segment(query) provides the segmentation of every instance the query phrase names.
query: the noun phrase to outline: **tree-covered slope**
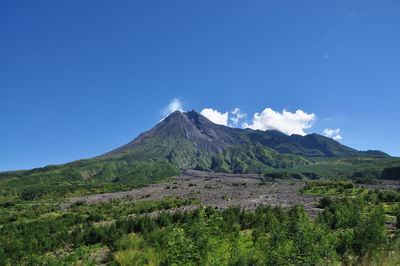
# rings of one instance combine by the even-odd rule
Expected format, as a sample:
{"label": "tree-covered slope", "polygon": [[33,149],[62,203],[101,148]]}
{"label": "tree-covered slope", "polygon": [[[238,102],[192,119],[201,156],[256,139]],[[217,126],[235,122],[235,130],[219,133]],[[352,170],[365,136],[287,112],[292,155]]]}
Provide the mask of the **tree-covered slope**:
{"label": "tree-covered slope", "polygon": [[289,136],[276,130],[262,131],[253,131],[247,129],[248,132],[248,136],[251,140],[274,149],[282,153],[290,153],[308,157],[359,157],[382,158],[387,158],[391,156],[381,151],[358,151],[356,150],[341,144],[333,139],[317,134],[309,134],[305,136],[295,135],[296,134]]}
{"label": "tree-covered slope", "polygon": [[124,190],[153,183],[171,176],[178,175],[179,173],[175,166],[169,163],[165,160],[151,161],[146,162],[142,161],[108,158],[106,159],[93,159],[76,161],[71,163],[61,165],[49,166],[26,171],[6,172],[0,173],[0,191],[1,195],[9,197],[16,197],[27,200],[42,198],[49,198],[57,196],[68,196]]}
{"label": "tree-covered slope", "polygon": [[210,157],[200,159],[196,169],[216,172],[237,173],[264,173],[270,169],[277,168],[291,168],[306,165],[310,163],[307,159],[293,154],[282,154],[272,149],[257,143],[255,144],[243,144],[235,146],[231,146],[222,152]]}
{"label": "tree-covered slope", "polygon": [[381,174],[380,178],[385,179],[400,180],[400,165],[399,163],[398,167],[391,167],[385,168]]}

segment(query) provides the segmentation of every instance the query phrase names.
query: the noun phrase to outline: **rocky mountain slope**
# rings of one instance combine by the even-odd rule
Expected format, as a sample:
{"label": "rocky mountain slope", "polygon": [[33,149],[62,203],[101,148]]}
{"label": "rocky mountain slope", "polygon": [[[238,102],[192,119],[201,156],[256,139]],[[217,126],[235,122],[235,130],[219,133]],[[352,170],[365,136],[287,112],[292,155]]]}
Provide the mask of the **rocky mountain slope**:
{"label": "rocky mountain slope", "polygon": [[[206,169],[216,170],[212,166],[212,159],[219,155],[225,158],[227,149],[234,150],[237,155],[234,159],[247,157],[246,161],[250,159],[268,166],[278,168],[283,165],[292,166],[307,164],[306,157],[359,157],[386,158],[390,156],[380,151],[372,151],[362,152],[343,145],[332,139],[316,134],[310,134],[305,136],[295,135],[290,136],[275,130],[265,131],[233,128],[213,123],[205,117],[193,110],[189,112],[174,112],[150,130],[143,133],[127,144],[98,157],[105,158],[116,156],[131,157],[143,159],[165,158],[178,167],[185,168],[195,168],[207,161],[210,166]],[[295,163],[283,163],[271,162],[278,160],[291,160]],[[265,161],[260,157],[266,157],[256,153],[268,154],[269,160]],[[254,156],[248,156],[249,151],[255,152]],[[200,166],[201,170],[205,167]]]}

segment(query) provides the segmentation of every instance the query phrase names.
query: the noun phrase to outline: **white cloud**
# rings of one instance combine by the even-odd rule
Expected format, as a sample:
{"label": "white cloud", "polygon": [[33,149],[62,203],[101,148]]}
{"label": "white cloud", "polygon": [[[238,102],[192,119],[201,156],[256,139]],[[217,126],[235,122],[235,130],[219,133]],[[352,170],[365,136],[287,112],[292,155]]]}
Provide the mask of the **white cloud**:
{"label": "white cloud", "polygon": [[227,126],[228,124],[228,112],[224,113],[221,113],[216,110],[214,110],[211,108],[205,108],[199,113],[204,116],[214,123]]}
{"label": "white cloud", "polygon": [[336,129],[332,129],[326,128],[324,131],[325,136],[330,137],[331,137],[340,133],[340,128]]}
{"label": "white cloud", "polygon": [[331,129],[327,128],[324,131],[324,135],[327,137],[333,138],[335,140],[340,140],[343,138],[341,137],[343,136],[339,135],[340,131],[340,128],[335,129]]}
{"label": "white cloud", "polygon": [[341,140],[342,138],[342,136],[340,135],[338,135],[332,138],[335,140]]}
{"label": "white cloud", "polygon": [[239,122],[239,120],[240,120],[247,117],[247,114],[246,113],[242,113],[239,108],[235,108],[231,113],[231,115],[234,117],[230,117],[230,120],[233,122],[234,126],[237,126]]}
{"label": "white cloud", "polygon": [[174,111],[178,111],[183,112],[183,105],[182,101],[178,98],[175,98],[170,101],[170,102],[162,111],[162,115],[165,117],[174,112]]}
{"label": "white cloud", "polygon": [[244,126],[255,130],[277,130],[289,135],[296,134],[305,136],[304,128],[305,129],[311,128],[312,124],[316,117],[314,113],[309,114],[301,110],[298,110],[294,113],[289,112],[284,109],[282,113],[275,111],[270,108],[266,108],[261,113],[255,113],[252,120],[251,124],[244,123]]}

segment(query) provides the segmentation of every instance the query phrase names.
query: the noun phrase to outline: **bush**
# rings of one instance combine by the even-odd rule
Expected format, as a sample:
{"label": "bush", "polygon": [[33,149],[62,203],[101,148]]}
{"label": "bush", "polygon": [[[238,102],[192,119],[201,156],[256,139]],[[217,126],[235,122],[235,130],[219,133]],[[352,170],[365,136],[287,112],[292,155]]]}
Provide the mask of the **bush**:
{"label": "bush", "polygon": [[301,174],[288,172],[273,172],[271,173],[267,173],[263,176],[270,178],[275,179],[302,179],[305,177]]}
{"label": "bush", "polygon": [[320,201],[318,205],[319,208],[323,208],[328,207],[332,204],[332,199],[328,196],[324,196],[324,197],[320,199]]}
{"label": "bush", "polygon": [[356,177],[358,178],[353,178],[353,182],[357,184],[377,184],[382,183],[374,178],[364,178]]}
{"label": "bush", "polygon": [[385,179],[400,180],[400,167],[395,167],[391,168],[385,168],[380,177],[381,179]]}
{"label": "bush", "polygon": [[398,203],[396,208],[395,210],[396,222],[397,220],[396,226],[399,230],[400,228],[400,203]]}
{"label": "bush", "polygon": [[378,206],[368,215],[367,219],[363,219],[354,229],[354,240],[353,249],[356,254],[361,257],[368,253],[372,253],[378,250],[385,242],[385,237],[384,233],[385,229],[385,214],[382,206]]}
{"label": "bush", "polygon": [[379,190],[377,193],[378,199],[382,202],[399,202],[400,200],[400,193],[398,192],[387,190]]}

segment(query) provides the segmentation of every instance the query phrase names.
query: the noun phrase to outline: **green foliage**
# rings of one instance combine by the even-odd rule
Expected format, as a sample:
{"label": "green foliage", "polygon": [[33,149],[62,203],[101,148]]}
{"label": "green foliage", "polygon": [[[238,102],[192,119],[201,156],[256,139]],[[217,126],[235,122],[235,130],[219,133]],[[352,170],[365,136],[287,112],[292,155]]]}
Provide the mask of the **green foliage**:
{"label": "green foliage", "polygon": [[374,191],[377,196],[377,197],[380,202],[400,202],[400,193],[395,191],[383,190],[376,190]]}
{"label": "green foliage", "polygon": [[398,203],[396,208],[395,210],[396,222],[397,220],[396,226],[399,230],[400,228],[400,203]]}
{"label": "green foliage", "polygon": [[353,249],[356,255],[362,256],[368,253],[375,252],[381,247],[382,247],[386,240],[384,233],[385,227],[385,218],[384,211],[382,206],[378,206],[369,214],[367,218],[361,220],[354,229],[354,240]]}
{"label": "green foliage", "polygon": [[93,159],[79,161],[68,164],[34,169],[29,171],[21,172],[9,178],[0,179],[0,192],[4,195],[13,197],[17,197],[23,200],[32,200],[57,197],[74,196],[88,194],[126,190],[146,185],[160,181],[164,178],[180,174],[179,172],[173,165],[163,161],[144,162],[109,159]]}
{"label": "green foliage", "polygon": [[270,169],[279,168],[291,168],[309,164],[310,162],[304,158],[293,154],[282,154],[272,149],[257,143],[253,144],[243,144],[229,147],[221,153],[211,156],[211,160],[204,159],[200,159],[195,169],[217,172],[230,173],[264,173]]}
{"label": "green foliage", "polygon": [[392,167],[390,168],[385,168],[380,177],[381,179],[385,179],[400,180],[400,167]]}
{"label": "green foliage", "polygon": [[194,244],[192,239],[185,236],[185,231],[181,228],[177,227],[172,229],[172,231],[167,235],[166,256],[164,262],[168,265],[178,265],[183,264],[187,265],[193,264],[194,266],[196,262],[199,262],[200,258],[198,248]]}
{"label": "green foliage", "polygon": [[301,179],[306,178],[301,174],[290,172],[282,171],[280,172],[271,172],[264,174],[264,176],[269,178],[276,179]]}
{"label": "green foliage", "polygon": [[66,245],[73,246],[103,244],[109,244],[115,241],[121,233],[115,226],[115,221],[141,215],[159,210],[165,210],[198,203],[194,200],[182,200],[178,198],[169,197],[161,200],[134,202],[127,200],[119,199],[92,205],[85,204],[81,201],[73,204],[68,211],[61,211],[59,207],[53,206],[49,203],[45,203],[38,205],[32,211],[32,205],[29,203],[24,204],[20,203],[6,209],[1,209],[2,213],[10,213],[15,217],[1,216],[0,233],[0,247],[2,247],[2,252],[12,261],[26,260],[28,256],[39,255],[62,248]]}
{"label": "green foliage", "polygon": [[331,206],[331,205],[333,202],[331,198],[332,197],[326,196],[325,196],[321,198],[319,203],[318,206],[318,207],[323,209],[323,208]]}
{"label": "green foliage", "polygon": [[360,152],[344,146],[331,139],[315,134],[308,135],[304,137],[298,136],[288,136],[279,132],[271,131],[261,132],[249,130],[235,130],[223,133],[233,136],[238,142],[232,145],[216,154],[186,138],[187,132],[184,128],[174,127],[153,132],[151,137],[141,139],[140,144],[131,147],[112,157],[116,160],[132,160],[136,161],[161,160],[166,159],[177,167],[184,168],[194,168],[198,170],[228,173],[270,173],[277,169],[292,169],[288,172],[314,179],[321,177],[368,177],[379,178],[384,168],[400,165],[400,160],[393,158],[388,158],[387,154],[376,152]]}
{"label": "green foliage", "polygon": [[196,170],[207,171],[211,171],[210,167],[212,163],[212,162],[211,158],[200,158],[195,168]]}
{"label": "green foliage", "polygon": [[340,181],[318,181],[308,182],[301,190],[301,192],[305,194],[316,195],[331,195],[346,194],[346,195],[358,193],[359,191],[364,190],[360,187],[355,187],[353,183],[349,181],[345,181],[344,180]]}
{"label": "green foliage", "polygon": [[114,243],[114,247],[115,251],[114,256],[115,261],[120,265],[156,265],[160,263],[161,254],[154,249],[148,246],[146,242],[141,235],[130,233],[132,234],[124,235],[118,240]]}
{"label": "green foliage", "polygon": [[353,182],[357,184],[378,184],[382,182],[376,179],[367,177],[365,178],[355,177],[357,178],[353,178]]}
{"label": "green foliage", "polygon": [[360,171],[353,173],[352,178],[353,178],[360,181],[363,180],[373,180],[380,177],[382,171],[380,169],[372,168],[370,169],[364,169]]}
{"label": "green foliage", "polygon": [[[390,179],[384,175],[381,174],[385,168],[391,167],[400,166],[400,158],[371,158],[353,157],[351,158],[307,158],[311,163],[307,165],[296,167],[292,169],[287,169],[286,171],[302,174],[311,179],[321,178],[338,179],[350,179],[354,178],[358,180],[364,179]],[[375,173],[370,175],[366,173]]]}
{"label": "green foliage", "polygon": [[346,263],[357,263],[374,254],[397,247],[397,240],[384,235],[385,214],[381,205],[366,209],[363,200],[346,198],[337,200],[330,198],[324,206],[324,210],[314,222],[310,219],[302,206],[296,206],[286,211],[279,207],[260,206],[253,212],[234,207],[219,211],[202,207],[189,212],[163,212],[153,217],[146,215],[151,212],[193,204],[197,201],[174,198],[152,201],[131,202],[128,198],[90,205],[82,201],[76,202],[67,210],[62,210],[45,202],[36,206],[36,211],[31,213],[30,202],[15,202],[4,207],[7,211],[20,213],[17,220],[10,220],[3,217],[0,229],[0,264],[59,264],[63,265],[83,263],[88,265],[103,263],[126,265],[233,265],[314,265]]}
{"label": "green foliage", "polygon": [[336,251],[345,258],[350,255],[356,256],[359,258],[376,253],[381,248],[385,246],[387,239],[384,233],[385,229],[385,223],[386,219],[383,207],[380,205],[372,208],[370,212],[366,214],[360,202],[356,200],[342,199],[341,200],[332,202],[324,208],[324,210],[320,215],[317,220],[318,223],[329,226],[331,229],[335,230],[337,241]]}
{"label": "green foliage", "polygon": [[[319,222],[324,224],[335,230],[338,229],[344,229],[353,227],[358,224],[361,218],[362,205],[356,204],[352,201],[348,199],[343,199],[342,201],[334,202],[336,203],[331,203],[325,207],[323,211],[318,218]],[[322,205],[322,202],[319,204]]]}
{"label": "green foliage", "polygon": [[50,252],[45,254],[41,256],[33,256],[29,258],[29,264],[34,265],[77,265],[81,264],[86,265],[97,265],[101,262],[105,260],[104,255],[110,251],[107,247],[103,247],[99,244],[94,245],[78,247],[72,251],[70,248],[66,247],[55,252]]}

